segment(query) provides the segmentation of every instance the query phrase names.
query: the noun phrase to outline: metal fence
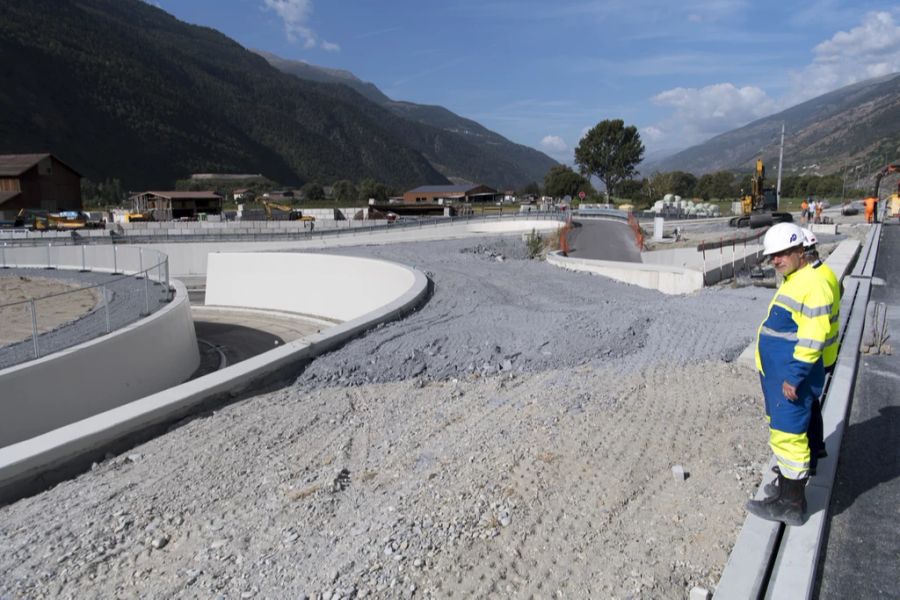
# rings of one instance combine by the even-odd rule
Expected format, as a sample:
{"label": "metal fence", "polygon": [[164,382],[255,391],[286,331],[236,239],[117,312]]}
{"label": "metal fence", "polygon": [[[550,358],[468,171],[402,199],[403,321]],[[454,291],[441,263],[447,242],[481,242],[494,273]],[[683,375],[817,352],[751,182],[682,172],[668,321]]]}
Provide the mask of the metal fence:
{"label": "metal fence", "polygon": [[563,211],[534,211],[525,213],[402,219],[392,223],[350,220],[340,221],[315,221],[313,227],[307,229],[282,227],[274,228],[242,228],[239,221],[229,221],[225,227],[205,228],[199,222],[190,224],[178,223],[178,227],[153,229],[111,229],[103,236],[74,236],[65,233],[52,238],[28,237],[18,237],[3,238],[0,243],[10,247],[45,246],[49,239],[54,246],[96,246],[121,245],[137,243],[219,242],[292,241],[363,235],[373,233],[433,228],[454,224],[524,219],[565,221],[570,215]]}
{"label": "metal fence", "polygon": [[4,368],[43,356],[92,339],[128,325],[153,312],[170,300],[168,256],[158,251],[129,246],[66,246],[47,244],[41,246],[11,247],[0,244],[0,368]]}

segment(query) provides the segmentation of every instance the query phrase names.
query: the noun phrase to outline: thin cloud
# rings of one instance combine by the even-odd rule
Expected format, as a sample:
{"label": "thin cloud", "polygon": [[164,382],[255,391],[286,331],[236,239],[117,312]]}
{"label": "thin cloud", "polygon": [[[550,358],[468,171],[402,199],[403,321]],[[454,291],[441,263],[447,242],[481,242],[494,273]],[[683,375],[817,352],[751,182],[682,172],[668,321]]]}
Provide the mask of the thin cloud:
{"label": "thin cloud", "polygon": [[547,135],[542,139],[540,144],[543,149],[555,154],[560,154],[568,151],[569,147],[563,139],[562,137],[555,135]]}
{"label": "thin cloud", "polygon": [[381,29],[363,33],[356,36],[355,39],[363,39],[382,35],[400,30],[402,28],[396,27],[389,28]]}
{"label": "thin cloud", "polygon": [[264,8],[273,12],[282,20],[288,40],[292,42],[301,42],[305,48],[311,49],[318,47],[324,50],[334,52],[340,50],[340,46],[336,43],[325,41],[320,41],[313,29],[309,26],[309,21],[313,12],[313,5],[312,0],[263,0]]}
{"label": "thin cloud", "polygon": [[743,125],[772,113],[778,108],[778,103],[759,87],[753,86],[738,87],[730,83],[722,83],[698,88],[674,88],[658,94],[651,99],[656,105],[673,107],[674,111],[664,122],[644,128],[648,141],[662,146],[671,145],[676,138],[682,147],[699,143],[717,134]]}
{"label": "thin cloud", "polygon": [[891,12],[879,11],[866,14],[859,25],[846,31],[839,31],[813,48],[813,61],[805,67],[790,74],[791,86],[781,97],[772,97],[758,86],[739,87],[731,83],[720,83],[700,88],[675,88],[661,92],[651,99],[656,105],[672,107],[673,111],[669,117],[644,129],[648,134],[645,138],[660,149],[674,150],[696,144],[725,131],[736,128],[799,103],[845,86],[872,78],[900,72],[900,26]]}
{"label": "thin cloud", "polygon": [[900,24],[896,23],[891,13],[883,11],[867,13],[860,25],[847,31],[839,31],[829,39],[819,44],[813,49],[814,57],[812,64],[791,75],[793,87],[786,100],[792,104],[806,100],[841,87],[872,78],[900,72]]}

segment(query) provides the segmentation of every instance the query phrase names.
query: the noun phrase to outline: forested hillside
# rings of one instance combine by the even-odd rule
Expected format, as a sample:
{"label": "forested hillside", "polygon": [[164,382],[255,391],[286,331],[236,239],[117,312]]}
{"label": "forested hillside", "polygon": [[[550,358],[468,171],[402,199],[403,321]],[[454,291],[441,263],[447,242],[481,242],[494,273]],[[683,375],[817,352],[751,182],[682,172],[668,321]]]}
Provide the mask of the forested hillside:
{"label": "forested hillside", "polygon": [[501,188],[518,188],[532,181],[541,181],[550,168],[557,165],[556,161],[541,152],[527,146],[516,144],[476,122],[462,117],[441,106],[420,104],[392,100],[371,83],[362,81],[347,71],[327,69],[299,61],[286,60],[269,53],[256,51],[274,66],[285,72],[307,80],[343,84],[355,90],[368,99],[408,122],[403,128],[403,133],[414,147],[430,160],[432,164],[448,177],[476,182],[491,182]]}
{"label": "forested hillside", "polygon": [[276,181],[295,186],[312,180],[328,183],[341,179],[374,178],[400,188],[429,183],[447,183],[447,179],[404,139],[399,117],[372,103],[361,106],[359,94],[343,86],[305,81],[279,72],[263,59],[215,30],[182,23],[163,11],[139,0],[28,0],[0,4],[0,70],[4,83],[0,90],[0,153],[52,152],[96,182],[114,175],[132,189],[170,186],[193,172],[227,172],[260,173]]}

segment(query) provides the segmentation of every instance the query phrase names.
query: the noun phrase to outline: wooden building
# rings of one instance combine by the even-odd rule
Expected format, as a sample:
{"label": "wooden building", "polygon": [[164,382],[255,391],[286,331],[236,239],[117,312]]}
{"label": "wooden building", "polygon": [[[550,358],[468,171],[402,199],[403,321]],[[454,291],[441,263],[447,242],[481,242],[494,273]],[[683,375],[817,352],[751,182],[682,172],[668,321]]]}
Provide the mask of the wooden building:
{"label": "wooden building", "polygon": [[82,202],[80,182],[81,174],[49,153],[41,154],[24,154],[0,155],[0,220],[12,220],[21,209],[53,212],[82,210]]}
{"label": "wooden building", "polygon": [[164,221],[176,219],[197,219],[200,214],[213,215],[218,215],[222,213],[223,197],[212,191],[147,191],[130,197],[133,212],[150,216],[153,220]]}
{"label": "wooden building", "polygon": [[503,197],[496,190],[484,185],[473,185],[433,185],[421,186],[404,193],[403,202],[407,204],[426,203],[436,204],[441,203],[459,203],[494,202]]}

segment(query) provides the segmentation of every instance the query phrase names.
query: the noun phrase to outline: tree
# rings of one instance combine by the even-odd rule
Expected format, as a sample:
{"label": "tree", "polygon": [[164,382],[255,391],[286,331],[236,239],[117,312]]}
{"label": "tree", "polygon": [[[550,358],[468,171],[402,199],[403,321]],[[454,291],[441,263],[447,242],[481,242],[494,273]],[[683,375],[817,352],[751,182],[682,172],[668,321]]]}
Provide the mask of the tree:
{"label": "tree", "polygon": [[358,191],[355,185],[351,182],[347,180],[341,180],[334,183],[332,190],[332,196],[335,201],[342,202],[355,202],[358,198]]}
{"label": "tree", "polygon": [[614,193],[616,197],[627,199],[631,201],[645,200],[644,185],[644,180],[627,179],[622,181],[617,184]]}
{"label": "tree", "polygon": [[587,193],[592,190],[588,181],[581,175],[577,173],[566,165],[556,165],[549,170],[545,176],[544,181],[544,188],[545,194],[558,198],[561,198],[567,195],[574,197],[580,191]]}
{"label": "tree", "polygon": [[358,199],[363,202],[367,203],[369,199],[373,198],[379,202],[386,202],[390,196],[391,190],[385,184],[378,182],[371,178],[367,178],[360,182],[358,190]]}
{"label": "tree", "polygon": [[323,188],[320,184],[313,182],[308,182],[302,186],[301,191],[302,196],[305,201],[321,201],[325,199],[325,193]]}
{"label": "tree", "polygon": [[671,171],[673,172],[654,173],[652,177],[652,185],[654,192],[660,196],[670,193],[686,198],[691,197],[695,194],[695,188],[697,183],[697,179],[693,174],[680,171]]}
{"label": "tree", "polygon": [[621,119],[604,120],[591,129],[580,141],[575,151],[575,161],[579,166],[582,174],[598,177],[605,185],[608,200],[617,183],[636,174],[636,167],[643,159],[644,147],[635,126],[625,126]]}
{"label": "tree", "polygon": [[530,182],[523,187],[519,192],[519,196],[534,196],[536,197],[541,195],[541,190],[539,184],[536,182]]}

